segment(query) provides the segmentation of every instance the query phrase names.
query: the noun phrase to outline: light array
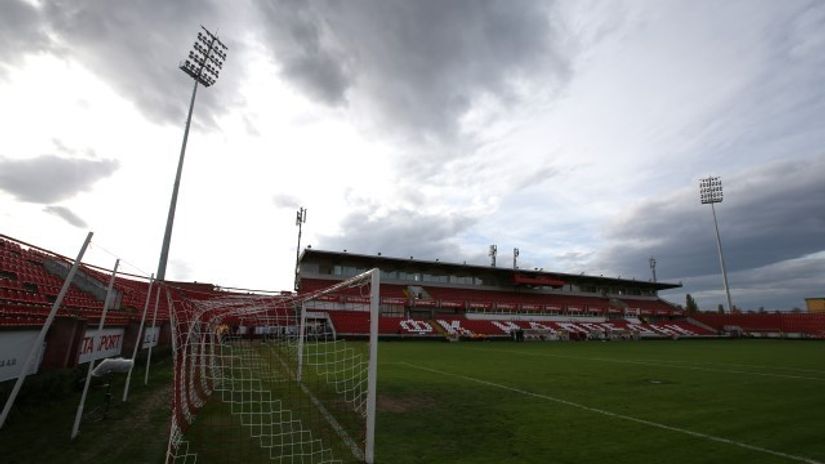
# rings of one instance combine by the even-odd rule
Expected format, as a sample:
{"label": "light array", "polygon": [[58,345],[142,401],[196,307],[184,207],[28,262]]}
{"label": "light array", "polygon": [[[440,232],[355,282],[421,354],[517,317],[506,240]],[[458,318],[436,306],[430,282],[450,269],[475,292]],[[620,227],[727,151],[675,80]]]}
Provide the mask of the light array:
{"label": "light array", "polygon": [[723,194],[722,185],[720,177],[709,177],[707,178],[700,179],[700,200],[702,204],[720,203],[723,199]]}
{"label": "light array", "polygon": [[197,39],[189,53],[188,58],[180,65],[180,69],[185,72],[198,82],[206,87],[213,85],[217,80],[225,60],[227,47],[221,42],[217,36],[206,29],[202,27],[203,31],[198,33]]}

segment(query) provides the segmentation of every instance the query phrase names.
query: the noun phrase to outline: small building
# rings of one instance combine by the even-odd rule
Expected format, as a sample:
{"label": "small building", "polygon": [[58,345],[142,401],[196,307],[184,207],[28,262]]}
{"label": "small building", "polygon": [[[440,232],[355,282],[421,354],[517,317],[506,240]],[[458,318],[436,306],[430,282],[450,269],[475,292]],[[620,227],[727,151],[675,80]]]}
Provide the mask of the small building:
{"label": "small building", "polygon": [[825,314],[825,297],[816,297],[812,298],[805,298],[807,311],[809,313],[816,313]]}

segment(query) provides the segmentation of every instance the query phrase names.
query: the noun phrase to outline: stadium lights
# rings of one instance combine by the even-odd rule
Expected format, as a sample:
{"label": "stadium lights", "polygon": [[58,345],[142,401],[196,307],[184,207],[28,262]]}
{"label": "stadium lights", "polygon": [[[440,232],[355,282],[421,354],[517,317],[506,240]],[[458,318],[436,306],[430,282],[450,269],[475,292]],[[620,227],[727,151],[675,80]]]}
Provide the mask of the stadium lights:
{"label": "stadium lights", "polygon": [[656,272],[655,267],[656,269],[656,260],[654,257],[650,257],[652,258],[649,258],[649,263],[652,274],[652,280],[654,283],[657,282]]}
{"label": "stadium lights", "polygon": [[496,267],[496,265],[497,245],[493,244],[489,246],[489,250],[488,255],[491,259],[491,265],[492,267]]}
{"label": "stadium lights", "polygon": [[296,253],[295,273],[294,278],[294,290],[298,292],[299,259],[300,257],[300,246],[302,230],[302,225],[306,223],[306,216],[307,210],[301,206],[296,212],[296,226],[298,226],[298,241]]}
{"label": "stadium lights", "polygon": [[519,250],[518,248],[514,248],[513,251],[513,269],[518,269],[517,263],[517,259],[519,255]]}
{"label": "stadium lights", "polygon": [[198,84],[209,87],[216,82],[225,60],[227,47],[221,42],[217,36],[201,26],[203,32],[199,32],[192,50],[188,53],[188,58],[181,63],[178,67],[195,80],[190,101],[181,150],[179,158],[167,220],[157,274],[157,280],[164,281],[168,258],[169,250],[179,188],[187,142]]}
{"label": "stadium lights", "polygon": [[700,180],[700,200],[701,204],[710,204],[714,221],[717,247],[723,279],[723,284],[726,295],[728,306],[728,312],[732,313],[733,306],[727,277],[726,268],[716,214],[714,204],[723,202],[723,194],[722,185],[720,177],[707,177]]}

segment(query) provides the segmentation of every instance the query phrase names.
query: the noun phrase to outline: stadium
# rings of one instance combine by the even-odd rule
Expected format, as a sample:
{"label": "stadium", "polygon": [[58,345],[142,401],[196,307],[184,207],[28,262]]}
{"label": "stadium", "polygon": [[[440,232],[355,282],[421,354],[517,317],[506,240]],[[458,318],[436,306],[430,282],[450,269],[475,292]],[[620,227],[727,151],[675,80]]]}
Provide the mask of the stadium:
{"label": "stadium", "polygon": [[[602,461],[624,454],[639,460],[637,433],[657,444],[644,452],[644,460],[695,461],[675,456],[688,440],[702,462],[710,454],[726,461],[776,462],[801,459],[781,446],[758,447],[746,438],[757,425],[762,439],[818,456],[821,417],[821,354],[825,317],[821,314],[691,314],[656,295],[658,291],[679,286],[674,284],[306,249],[300,254],[297,292],[259,293],[202,283],[156,282],[81,264],[64,292],[62,288],[74,260],[4,235],[1,244],[3,385],[8,393],[55,302],[63,298],[30,371],[31,397],[14,408],[2,435],[13,462],[41,459],[57,462],[61,456],[13,443],[43,429],[25,419],[44,414],[37,394],[60,373],[78,376],[94,361],[122,357],[134,359],[133,399],[126,402],[124,378],[131,370],[87,377],[92,389],[80,425],[91,430],[130,419],[130,407],[172,386],[172,435],[162,406],[158,421],[140,432],[153,435],[154,449],[141,444],[139,453],[125,459],[214,462],[236,459],[284,462],[364,462],[370,389],[375,389],[375,462],[474,462],[567,460]],[[376,384],[367,382],[371,347],[379,352]],[[736,406],[732,429],[719,428],[715,418]],[[80,396],[76,386],[59,392],[70,403]],[[484,436],[507,446],[484,446],[474,442]],[[84,446],[85,432],[74,442],[56,448]],[[536,440],[511,450],[509,440]],[[691,428],[673,426],[674,413]],[[52,422],[69,426],[71,413]],[[619,425],[623,433],[600,435]],[[50,430],[34,441],[53,439]],[[743,393],[740,381],[754,387]],[[54,432],[64,440],[69,429]],[[759,402],[767,393],[774,402]],[[781,434],[792,427],[794,437]]]}
{"label": "stadium", "polygon": [[0,5],[0,235],[0,463],[330,464],[335,463],[825,463],[825,183],[825,89],[825,4],[807,1],[726,3],[699,1],[652,2],[363,0],[358,2],[256,0],[177,2],[9,0]]}

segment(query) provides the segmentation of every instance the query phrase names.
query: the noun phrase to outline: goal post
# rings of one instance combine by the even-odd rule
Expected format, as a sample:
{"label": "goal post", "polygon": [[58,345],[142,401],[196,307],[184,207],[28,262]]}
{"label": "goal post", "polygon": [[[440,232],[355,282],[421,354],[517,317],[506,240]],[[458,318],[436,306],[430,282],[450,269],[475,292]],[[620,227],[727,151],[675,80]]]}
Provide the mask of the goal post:
{"label": "goal post", "polygon": [[[306,294],[269,296],[228,293],[201,293],[183,288],[170,288],[169,295],[174,344],[174,381],[170,435],[166,463],[248,462],[317,463],[374,462],[380,272],[374,269],[324,289]],[[370,319],[368,340],[344,340],[336,335],[329,312],[347,311],[347,318]],[[361,295],[344,299],[341,295]]]}

